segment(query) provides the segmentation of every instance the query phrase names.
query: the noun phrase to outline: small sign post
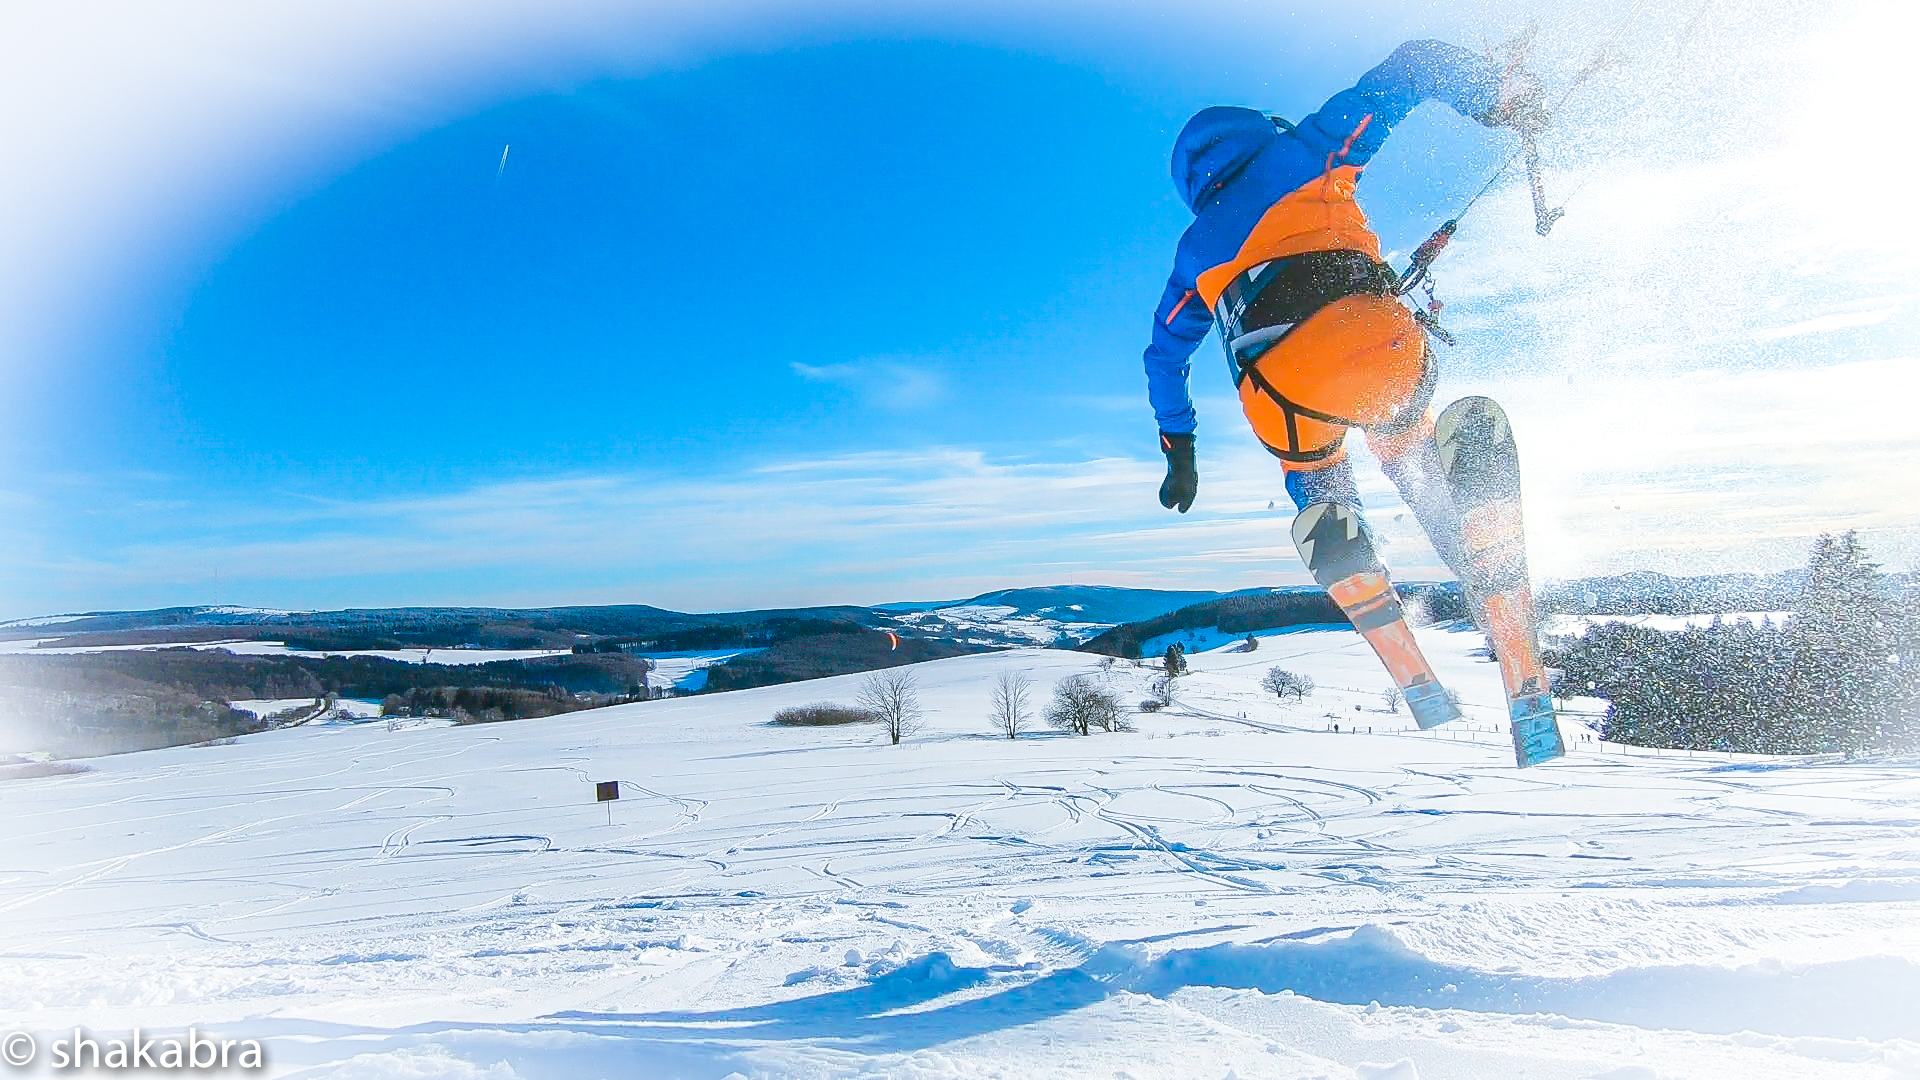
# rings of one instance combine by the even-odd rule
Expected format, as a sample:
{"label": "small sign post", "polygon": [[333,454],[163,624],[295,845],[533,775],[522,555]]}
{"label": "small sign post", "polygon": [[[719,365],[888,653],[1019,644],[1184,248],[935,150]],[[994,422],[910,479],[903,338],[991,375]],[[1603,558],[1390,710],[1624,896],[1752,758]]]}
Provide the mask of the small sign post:
{"label": "small sign post", "polygon": [[619,783],[616,779],[611,781],[596,782],[596,801],[607,803],[608,825],[612,825],[611,816],[612,808],[611,803],[620,799]]}

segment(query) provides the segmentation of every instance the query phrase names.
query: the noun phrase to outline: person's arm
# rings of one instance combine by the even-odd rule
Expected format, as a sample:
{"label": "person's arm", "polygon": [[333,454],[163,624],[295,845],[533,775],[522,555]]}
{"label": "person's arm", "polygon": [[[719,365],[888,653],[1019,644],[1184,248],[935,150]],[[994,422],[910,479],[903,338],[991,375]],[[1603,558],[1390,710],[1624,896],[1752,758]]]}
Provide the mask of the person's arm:
{"label": "person's arm", "polygon": [[1160,503],[1185,514],[1198,494],[1194,447],[1197,418],[1190,395],[1189,376],[1191,354],[1210,328],[1212,316],[1191,282],[1183,281],[1178,269],[1170,279],[1155,314],[1151,342],[1143,357],[1148,383],[1148,393],[1160,433],[1159,446],[1167,460],[1167,474],[1159,490]]}
{"label": "person's arm", "polygon": [[1211,314],[1191,283],[1182,283],[1177,274],[1170,279],[1155,313],[1151,341],[1143,356],[1148,385],[1148,399],[1154,410],[1159,431],[1165,434],[1190,435],[1196,430],[1197,418],[1189,391],[1190,357],[1211,327]]}
{"label": "person's arm", "polygon": [[1418,105],[1429,100],[1443,102],[1465,117],[1480,118],[1490,115],[1501,102],[1503,66],[1489,58],[1444,42],[1426,40],[1404,43],[1382,63],[1362,76],[1354,86],[1335,94],[1323,107],[1297,124],[1296,135],[1322,153],[1339,154],[1338,164],[1362,166],[1380,149],[1390,131]]}

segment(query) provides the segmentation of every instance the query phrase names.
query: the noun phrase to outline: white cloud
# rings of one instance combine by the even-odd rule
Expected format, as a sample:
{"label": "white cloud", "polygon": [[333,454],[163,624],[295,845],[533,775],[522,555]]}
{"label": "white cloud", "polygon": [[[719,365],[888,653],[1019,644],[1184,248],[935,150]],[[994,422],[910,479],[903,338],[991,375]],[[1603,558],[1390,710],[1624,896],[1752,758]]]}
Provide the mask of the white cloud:
{"label": "white cloud", "polygon": [[790,363],[792,370],[806,381],[844,386],[855,391],[872,404],[894,411],[902,411],[931,405],[945,396],[946,384],[930,360],[880,358],[815,366],[796,361]]}
{"label": "white cloud", "polygon": [[[1180,557],[1201,545],[1283,554],[1284,527],[1233,495],[1235,483],[1223,476],[1211,492],[1213,510],[1178,518],[1157,506],[1158,463],[1111,459],[1045,463],[991,460],[968,449],[870,453],[777,463],[731,475],[660,479],[641,474],[607,474],[488,484],[432,496],[358,501],[288,497],[278,505],[201,505],[171,518],[183,524],[168,541],[118,545],[105,541],[15,564],[6,590],[17,598],[55,582],[69,594],[122,595],[129,591],[205,582],[216,565],[224,581],[274,583],[271,598],[229,592],[237,599],[305,600],[349,580],[379,582],[353,602],[390,604],[409,600],[553,602],[556,591],[603,602],[612,594],[697,608],[894,599],[1072,578],[1123,581],[1201,576],[1251,584],[1295,568],[1286,561],[1236,569],[1194,568]],[[409,579],[433,579],[436,596],[381,592]],[[459,579],[459,596],[445,596],[447,578]],[[108,524],[93,536],[122,535]]]}
{"label": "white cloud", "polygon": [[[172,485],[147,475],[122,483],[62,477],[60,495],[93,506],[81,537],[44,536],[35,526],[50,497],[9,492],[7,529],[15,558],[0,573],[6,618],[62,609],[207,601],[216,568],[226,600],[285,607],[451,603],[641,602],[691,609],[952,597],[999,587],[1072,581],[1220,589],[1305,582],[1286,530],[1293,511],[1278,468],[1221,401],[1201,445],[1201,497],[1187,516],[1157,506],[1160,459],[999,460],[967,448],[888,450],[766,463],[733,473],[683,478],[621,473],[534,478],[405,497],[350,499],[296,492],[265,503],[252,491],[227,502],[196,499],[166,513],[167,537],[126,542],[120,536],[152,537],[151,516],[126,495],[177,501]],[[1484,391],[1507,404],[1522,448],[1531,557],[1537,577],[1567,577],[1648,568],[1686,574],[1799,565],[1814,534],[1858,527],[1881,562],[1902,569],[1920,555],[1920,433],[1905,421],[1910,402],[1920,395],[1920,367],[1905,358],[1811,369],[1557,376],[1446,383],[1442,399]],[[1356,437],[1351,447],[1361,488],[1388,562],[1402,581],[1445,576],[1423,537]]]}
{"label": "white cloud", "polygon": [[1902,358],[1795,370],[1756,370],[1509,380],[1482,387],[1508,405],[1523,452],[1530,549],[1537,573],[1566,576],[1637,569],[1698,573],[1775,568],[1802,563],[1813,535],[1859,528],[1877,558],[1897,568],[1911,564],[1920,551],[1920,481],[1910,466],[1920,453],[1920,434],[1907,419],[1908,402],[1920,387],[1913,359]]}

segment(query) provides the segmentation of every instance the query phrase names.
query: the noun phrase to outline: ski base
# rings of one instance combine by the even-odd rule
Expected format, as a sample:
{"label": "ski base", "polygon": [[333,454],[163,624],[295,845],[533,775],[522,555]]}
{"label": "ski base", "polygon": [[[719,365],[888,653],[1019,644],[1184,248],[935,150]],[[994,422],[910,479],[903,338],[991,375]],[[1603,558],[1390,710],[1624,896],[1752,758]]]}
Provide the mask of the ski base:
{"label": "ski base", "polygon": [[1435,728],[1460,717],[1459,709],[1437,681],[1414,687],[1402,688],[1404,699],[1419,727],[1424,730]]}
{"label": "ski base", "polygon": [[1525,767],[1563,756],[1567,752],[1559,729],[1550,699],[1545,693],[1517,698],[1510,702],[1512,737],[1518,766]]}
{"label": "ski base", "polygon": [[1477,622],[1485,628],[1507,692],[1517,766],[1527,767],[1566,753],[1555,720],[1545,670],[1539,656],[1537,624],[1526,561],[1517,452],[1508,419],[1499,405],[1485,397],[1466,397],[1448,406],[1436,421],[1435,435],[1445,476],[1462,522],[1462,536],[1473,581],[1463,583],[1463,590],[1479,609]]}

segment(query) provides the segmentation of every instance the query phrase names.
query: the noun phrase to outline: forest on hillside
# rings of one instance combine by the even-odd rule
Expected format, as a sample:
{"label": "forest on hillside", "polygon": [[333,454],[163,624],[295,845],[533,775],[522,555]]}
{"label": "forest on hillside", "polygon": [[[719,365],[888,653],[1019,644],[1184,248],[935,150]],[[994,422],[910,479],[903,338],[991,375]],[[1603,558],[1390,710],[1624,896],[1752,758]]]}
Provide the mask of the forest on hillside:
{"label": "forest on hillside", "polygon": [[1548,650],[1547,663],[1558,670],[1556,693],[1604,698],[1610,703],[1603,734],[1610,740],[1644,746],[1780,754],[1920,750],[1920,598],[1873,563],[1854,532],[1821,536],[1815,544],[1799,590],[1785,619],[1716,618],[1708,625],[1668,632],[1619,621],[1592,626],[1583,636]]}

